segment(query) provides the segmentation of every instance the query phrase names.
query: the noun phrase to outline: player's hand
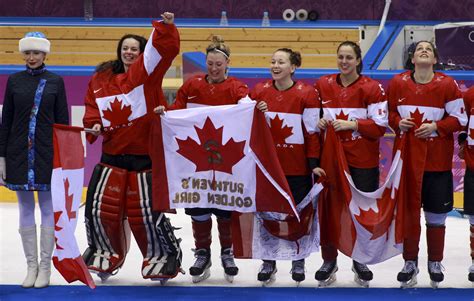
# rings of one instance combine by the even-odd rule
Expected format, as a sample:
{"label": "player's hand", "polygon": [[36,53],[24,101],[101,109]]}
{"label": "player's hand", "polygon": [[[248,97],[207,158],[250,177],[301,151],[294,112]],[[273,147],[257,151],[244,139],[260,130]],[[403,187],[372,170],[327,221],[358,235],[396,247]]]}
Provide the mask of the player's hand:
{"label": "player's hand", "polygon": [[405,118],[401,120],[400,119],[399,125],[399,129],[403,132],[407,132],[412,128],[416,126],[417,125],[413,122],[413,118]]}
{"label": "player's hand", "polygon": [[256,106],[257,109],[264,113],[268,111],[268,106],[266,102],[264,101],[259,101]]}
{"label": "player's hand", "polygon": [[173,24],[174,22],[174,13],[168,12],[164,12],[161,16],[163,19],[163,23],[168,24]]}
{"label": "player's hand", "polygon": [[164,106],[159,106],[153,109],[154,113],[161,115],[163,115],[163,114],[166,110]]}
{"label": "player's hand", "polygon": [[433,123],[423,123],[419,128],[415,130],[415,137],[422,139],[430,137],[431,134],[437,130],[437,126],[436,122],[431,122]]}

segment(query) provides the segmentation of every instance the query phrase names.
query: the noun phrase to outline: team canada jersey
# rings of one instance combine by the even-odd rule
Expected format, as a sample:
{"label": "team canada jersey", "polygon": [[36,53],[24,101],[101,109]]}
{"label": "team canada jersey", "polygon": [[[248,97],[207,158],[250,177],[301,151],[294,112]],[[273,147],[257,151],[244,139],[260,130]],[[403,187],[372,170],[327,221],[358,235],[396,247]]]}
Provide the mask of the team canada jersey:
{"label": "team canada jersey", "polygon": [[169,107],[169,110],[190,108],[202,106],[209,106],[222,105],[237,104],[239,101],[247,96],[249,91],[247,85],[233,77],[229,77],[224,81],[220,83],[208,83],[206,79],[206,75],[196,75],[185,82],[182,87],[178,90],[175,102]]}
{"label": "team canada jersey", "polygon": [[[148,144],[151,120],[154,114],[152,109],[160,104],[166,105],[161,87],[163,77],[173,60],[179,52],[179,34],[175,25],[154,21],[153,25],[154,29],[147,43],[143,54],[139,56],[136,62],[129,67],[127,73],[114,74],[111,69],[95,73],[90,81],[85,99],[85,114],[83,120],[84,127],[89,128],[96,124],[101,124],[103,131],[103,152],[112,155],[125,154],[148,155]],[[87,138],[91,144],[98,138],[88,133]]]}
{"label": "team canada jersey", "polygon": [[277,90],[271,80],[257,84],[250,93],[250,98],[257,101],[266,101],[269,111],[265,113],[266,119],[270,127],[279,160],[284,172],[286,176],[307,175],[311,173],[307,158],[319,158],[320,153],[319,132],[317,125],[320,113],[319,96],[314,88],[302,82],[297,82],[289,89],[282,91]]}
{"label": "team canada jersey", "polygon": [[345,88],[340,82],[340,74],[333,74],[321,77],[316,83],[315,86],[321,98],[321,105],[323,109],[323,118],[327,120],[334,120],[338,119],[349,120],[357,120],[358,128],[356,131],[348,130],[337,132],[342,144],[349,165],[358,168],[374,168],[379,166],[379,140],[384,134],[388,125],[388,110],[386,96],[382,86],[377,82],[365,76],[361,76],[353,83]]}
{"label": "team canada jersey", "polygon": [[432,81],[426,84],[418,84],[412,78],[412,71],[407,71],[396,76],[391,80],[388,91],[389,105],[389,121],[391,128],[397,132],[397,140],[400,135],[399,120],[412,117],[417,129],[421,124],[436,122],[437,126],[437,131],[433,132],[427,140],[427,152],[424,171],[447,171],[452,169],[452,160],[454,148],[453,133],[462,129],[467,123],[467,118],[461,93],[456,83],[451,77],[439,72],[435,72]]}
{"label": "team canada jersey", "polygon": [[474,87],[472,87],[465,93],[464,98],[465,106],[467,115],[469,119],[466,129],[467,136],[465,150],[465,157],[466,165],[467,169],[474,171]]}

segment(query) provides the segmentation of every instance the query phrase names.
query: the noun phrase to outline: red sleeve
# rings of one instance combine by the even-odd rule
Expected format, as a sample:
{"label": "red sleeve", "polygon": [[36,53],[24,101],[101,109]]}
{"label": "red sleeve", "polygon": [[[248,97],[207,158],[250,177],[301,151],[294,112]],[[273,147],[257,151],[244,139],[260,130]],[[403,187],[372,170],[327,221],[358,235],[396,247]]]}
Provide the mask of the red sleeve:
{"label": "red sleeve", "polygon": [[[83,119],[83,124],[85,128],[92,128],[93,125],[98,124],[102,125],[99,109],[95,100],[95,96],[94,95],[92,86],[94,81],[97,80],[98,75],[96,72],[93,76],[89,82],[88,87],[85,98],[85,113]],[[87,133],[86,138],[90,144],[95,142],[98,137]]]}
{"label": "red sleeve", "polygon": [[401,117],[398,112],[397,107],[398,106],[397,101],[399,97],[397,92],[399,91],[397,85],[397,78],[395,78],[390,81],[388,90],[387,91],[388,98],[389,116],[389,125],[395,133],[399,134],[400,133],[399,124],[402,118]]}
{"label": "red sleeve", "polygon": [[357,119],[358,127],[358,132],[360,132],[362,136],[371,139],[378,139],[384,135],[386,130],[386,126],[388,126],[388,112],[387,101],[386,97],[385,92],[382,87],[379,83],[375,81],[371,83],[366,95],[367,103],[368,119]]}
{"label": "red sleeve", "polygon": [[249,93],[249,98],[258,102],[264,100],[262,97],[263,92],[264,88],[265,82],[261,82],[261,83],[256,84]]}
{"label": "red sleeve", "polygon": [[177,93],[176,98],[173,104],[171,104],[168,108],[168,110],[172,110],[185,109],[187,106],[187,101],[189,93],[189,89],[194,78],[190,78],[192,79],[188,79],[178,90]]}
{"label": "red sleeve", "polygon": [[249,90],[248,86],[244,83],[239,81],[236,81],[235,86],[235,97],[236,97],[235,101],[237,102],[243,98],[249,95]]}
{"label": "red sleeve", "polygon": [[[152,42],[153,48],[157,50],[161,58],[146,82],[144,87],[147,104],[147,109],[150,113],[156,106],[161,105],[167,106],[167,103],[164,97],[162,89],[162,83],[166,72],[179,52],[180,42],[179,34],[174,24],[163,24],[165,23],[155,21],[153,24],[155,28],[152,34]],[[146,47],[144,54],[144,60],[146,61],[147,57],[151,57],[156,54],[147,44],[148,50]]]}
{"label": "red sleeve", "polygon": [[315,158],[319,159],[321,147],[319,137],[319,130],[317,124],[319,119],[320,109],[321,108],[319,95],[317,91],[312,87],[308,85],[308,91],[303,101],[303,111],[302,115],[303,123],[303,131],[305,143],[306,153],[306,158]]}
{"label": "red sleeve", "polygon": [[467,122],[467,117],[465,111],[464,104],[462,99],[462,95],[457,85],[453,79],[450,78],[445,81],[445,97],[446,103],[445,107],[446,113],[444,118],[436,123],[437,125],[437,131],[441,138],[443,137],[451,135],[455,132],[463,129],[464,126]]}

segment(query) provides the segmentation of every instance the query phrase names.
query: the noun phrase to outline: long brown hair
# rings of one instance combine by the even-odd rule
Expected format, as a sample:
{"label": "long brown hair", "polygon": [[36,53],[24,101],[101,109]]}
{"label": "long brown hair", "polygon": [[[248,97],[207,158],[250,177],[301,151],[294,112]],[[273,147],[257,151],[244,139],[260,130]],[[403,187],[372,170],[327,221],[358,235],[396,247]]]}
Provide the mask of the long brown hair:
{"label": "long brown hair", "polygon": [[106,70],[111,69],[114,74],[124,73],[125,71],[124,65],[121,56],[121,52],[123,41],[129,38],[134,39],[139,42],[140,53],[143,53],[147,42],[147,39],[141,36],[132,34],[126,34],[118,42],[116,51],[117,55],[117,59],[103,62],[99,64],[96,68],[95,72],[102,72]]}

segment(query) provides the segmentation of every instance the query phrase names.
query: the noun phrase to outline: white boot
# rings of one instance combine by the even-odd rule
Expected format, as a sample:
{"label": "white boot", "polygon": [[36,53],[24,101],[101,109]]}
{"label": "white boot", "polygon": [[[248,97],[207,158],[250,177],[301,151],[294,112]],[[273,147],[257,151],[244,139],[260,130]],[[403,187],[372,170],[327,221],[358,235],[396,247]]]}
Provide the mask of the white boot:
{"label": "white boot", "polygon": [[25,279],[22,284],[22,288],[29,288],[33,287],[37,278],[38,272],[38,253],[37,240],[36,225],[30,227],[20,228],[19,231],[21,238],[24,252],[27,262],[27,275]]}
{"label": "white boot", "polygon": [[53,253],[55,243],[54,228],[52,227],[45,227],[41,226],[40,245],[40,258],[41,258],[40,262],[38,275],[34,284],[34,288],[43,288],[48,286],[50,281],[52,253]]}

